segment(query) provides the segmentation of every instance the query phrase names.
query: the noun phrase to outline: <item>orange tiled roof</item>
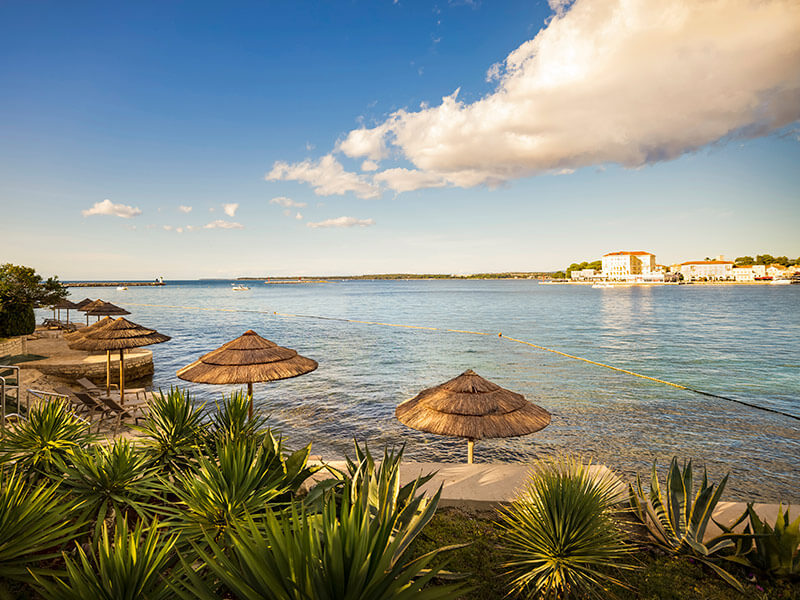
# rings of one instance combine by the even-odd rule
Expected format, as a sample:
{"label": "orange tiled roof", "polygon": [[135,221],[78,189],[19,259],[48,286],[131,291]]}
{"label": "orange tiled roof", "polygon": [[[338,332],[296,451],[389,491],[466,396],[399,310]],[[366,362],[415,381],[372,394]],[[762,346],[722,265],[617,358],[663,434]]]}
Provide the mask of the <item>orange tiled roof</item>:
{"label": "orange tiled roof", "polygon": [[709,261],[690,261],[681,263],[681,265],[711,265],[715,264],[719,265],[726,264],[735,264],[731,261],[727,261],[711,260]]}
{"label": "orange tiled roof", "polygon": [[628,255],[652,255],[652,253],[641,251],[617,251],[619,252],[614,252],[603,255],[605,256]]}

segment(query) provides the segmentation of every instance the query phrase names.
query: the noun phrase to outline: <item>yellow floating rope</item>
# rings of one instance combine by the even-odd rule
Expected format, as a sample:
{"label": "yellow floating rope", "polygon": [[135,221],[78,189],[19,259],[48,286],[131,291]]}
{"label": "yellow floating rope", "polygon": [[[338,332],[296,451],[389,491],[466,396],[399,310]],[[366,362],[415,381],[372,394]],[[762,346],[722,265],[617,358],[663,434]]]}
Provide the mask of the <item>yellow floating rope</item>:
{"label": "yellow floating rope", "polygon": [[741,400],[712,393],[646,375],[574,355],[498,333],[498,334],[476,331],[382,322],[313,315],[296,314],[252,309],[234,309],[168,305],[127,303],[132,306],[224,312],[234,312],[264,314],[270,314],[281,317],[314,319],[399,328],[455,333],[484,336],[492,336],[496,335],[500,338],[572,359],[652,381],[702,395],[736,403],[756,409],[777,414],[800,421],[800,416],[787,413],[774,409],[749,403]]}

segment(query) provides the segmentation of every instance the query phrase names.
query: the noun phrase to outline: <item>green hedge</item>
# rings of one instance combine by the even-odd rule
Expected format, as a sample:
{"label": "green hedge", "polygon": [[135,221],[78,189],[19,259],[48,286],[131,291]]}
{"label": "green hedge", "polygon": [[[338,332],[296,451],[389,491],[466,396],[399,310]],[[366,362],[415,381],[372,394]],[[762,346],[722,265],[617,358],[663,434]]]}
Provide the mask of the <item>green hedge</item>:
{"label": "green hedge", "polygon": [[5,305],[0,312],[0,337],[10,337],[30,334],[34,332],[36,323],[34,310],[31,305]]}

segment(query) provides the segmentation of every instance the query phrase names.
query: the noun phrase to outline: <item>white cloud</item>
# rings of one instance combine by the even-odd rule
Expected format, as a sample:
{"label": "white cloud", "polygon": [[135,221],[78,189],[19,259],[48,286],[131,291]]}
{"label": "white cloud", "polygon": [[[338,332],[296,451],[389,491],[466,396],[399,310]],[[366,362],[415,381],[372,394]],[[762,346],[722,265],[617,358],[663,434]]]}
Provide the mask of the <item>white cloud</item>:
{"label": "white cloud", "polygon": [[357,219],[353,217],[345,216],[341,217],[335,218],[319,222],[310,222],[306,223],[307,227],[314,228],[334,228],[357,227],[355,226],[364,227],[374,225],[374,219]]}
{"label": "white cloud", "polygon": [[176,230],[176,232],[180,234],[184,232],[184,228],[182,227],[177,227]]}
{"label": "white cloud", "polygon": [[171,225],[163,225],[162,228],[166,231],[171,231],[173,230],[173,226]]}
{"label": "white cloud", "polygon": [[[717,142],[766,135],[800,120],[800,3],[795,0],[574,0],[549,0],[555,14],[532,40],[525,42],[506,57],[501,66],[490,68],[487,76],[497,80],[495,91],[472,103],[458,100],[458,89],[436,106],[397,111],[375,128],[353,130],[335,148],[352,158],[376,160],[392,154],[403,157],[437,186],[442,179],[455,186],[495,185],[520,177],[614,163],[631,168],[675,158]],[[392,169],[375,175],[375,183],[411,185],[409,177]]]}
{"label": "white cloud", "polygon": [[226,229],[242,229],[244,228],[242,224],[236,222],[232,222],[218,219],[207,224],[203,226],[206,229],[213,229],[217,228]]}
{"label": "white cloud", "polygon": [[309,160],[292,164],[280,161],[275,163],[272,170],[264,178],[269,181],[285,180],[290,181],[298,181],[310,184],[317,195],[342,195],[348,192],[352,192],[357,196],[363,198],[377,198],[381,192],[379,188],[368,181],[360,175],[344,170],[343,166],[329,153],[316,162]]}
{"label": "white cloud", "polygon": [[191,206],[180,205],[178,208],[179,210],[180,211],[184,213],[189,213],[191,212],[193,207]]}
{"label": "white cloud", "polygon": [[101,202],[95,203],[90,209],[82,210],[82,216],[102,215],[115,216],[123,218],[130,218],[143,214],[139,208],[121,204],[114,204],[110,199],[106,199]]}
{"label": "white cloud", "polygon": [[301,220],[304,218],[302,214],[299,212],[297,212],[294,218],[297,220]]}
{"label": "white cloud", "polygon": [[375,175],[373,180],[378,183],[384,184],[388,187],[396,192],[406,192],[424,188],[441,187],[447,184],[442,177],[438,175],[417,170],[411,170],[403,168],[394,168],[385,170]]}
{"label": "white cloud", "polygon": [[376,171],[379,167],[378,163],[372,160],[367,159],[362,162],[361,169],[362,171],[369,172]]}
{"label": "white cloud", "polygon": [[230,217],[234,217],[239,205],[238,203],[228,203],[223,205],[223,212]]}
{"label": "white cloud", "polygon": [[307,205],[305,202],[298,202],[291,199],[287,197],[275,197],[268,202],[271,204],[276,204],[285,207],[294,207],[301,208]]}

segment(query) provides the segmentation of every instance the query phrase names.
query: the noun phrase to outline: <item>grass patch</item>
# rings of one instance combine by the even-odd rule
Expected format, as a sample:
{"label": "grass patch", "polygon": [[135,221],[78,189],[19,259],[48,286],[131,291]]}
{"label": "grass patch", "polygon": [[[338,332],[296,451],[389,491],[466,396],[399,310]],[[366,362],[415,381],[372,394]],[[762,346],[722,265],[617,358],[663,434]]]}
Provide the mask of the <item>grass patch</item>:
{"label": "grass patch", "polygon": [[20,354],[18,355],[0,357],[0,364],[5,365],[14,365],[25,362],[39,360],[47,358],[46,356],[42,356],[34,354]]}
{"label": "grass patch", "polygon": [[[675,558],[643,548],[634,555],[635,562],[642,567],[635,571],[615,574],[637,592],[619,594],[627,600],[727,600],[800,600],[800,583],[786,580],[755,580],[749,571],[731,565],[730,570],[744,584],[748,595],[743,596],[700,564],[687,558]],[[435,516],[410,548],[411,556],[419,556],[438,547],[465,543],[470,545],[448,553],[449,561],[447,567],[449,571],[467,574],[467,581],[472,590],[463,596],[463,600],[499,600],[508,597],[501,564],[506,560],[499,529],[494,522],[494,513],[488,512],[474,514],[455,508],[443,508],[438,510]]]}

